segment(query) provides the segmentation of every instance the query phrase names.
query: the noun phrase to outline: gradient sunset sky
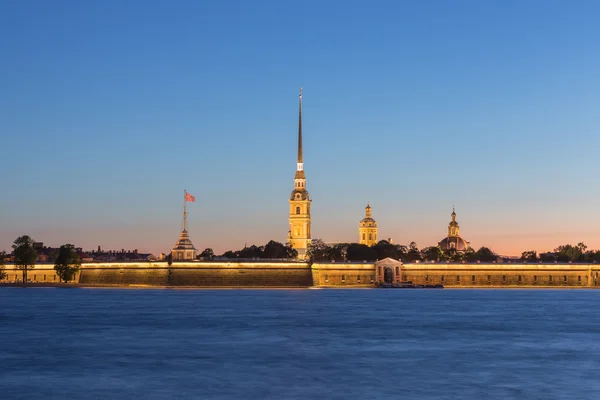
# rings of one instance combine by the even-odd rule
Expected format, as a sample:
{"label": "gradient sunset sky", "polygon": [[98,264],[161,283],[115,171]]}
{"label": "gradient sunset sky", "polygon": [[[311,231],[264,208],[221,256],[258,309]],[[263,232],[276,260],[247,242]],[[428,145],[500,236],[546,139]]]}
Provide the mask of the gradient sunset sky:
{"label": "gradient sunset sky", "polygon": [[583,241],[591,248],[600,248],[600,23],[599,1],[177,1],[17,1],[0,2],[0,126],[1,144],[0,249],[9,251],[13,240],[24,233],[53,247],[69,242],[86,249],[136,249],[156,253],[169,251],[179,236],[184,188],[197,197],[189,207],[189,234],[198,251],[211,246],[217,253],[273,239],[284,242],[288,231],[288,205],[296,164],[298,89],[304,87],[303,121],[305,170],[312,201],[312,235],[328,242],[356,241],[365,205],[370,201],[381,236],[405,245],[414,240],[419,247],[434,245],[445,236],[454,204],[463,237],[476,248],[485,245],[504,255],[518,255],[525,250],[548,251],[561,244]]}

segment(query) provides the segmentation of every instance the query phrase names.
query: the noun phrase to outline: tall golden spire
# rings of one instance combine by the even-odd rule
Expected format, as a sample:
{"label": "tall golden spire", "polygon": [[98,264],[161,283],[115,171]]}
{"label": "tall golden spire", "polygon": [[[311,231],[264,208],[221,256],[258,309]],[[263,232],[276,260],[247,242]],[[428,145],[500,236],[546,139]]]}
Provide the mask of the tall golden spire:
{"label": "tall golden spire", "polygon": [[290,208],[289,221],[290,226],[288,237],[288,242],[298,253],[299,258],[304,259],[311,239],[311,228],[310,205],[311,201],[306,186],[306,176],[303,167],[302,118],[302,88],[300,88],[299,99],[298,139],[297,158],[297,168],[294,178],[294,188],[289,199]]}
{"label": "tall golden spire", "polygon": [[297,161],[300,167],[303,162],[302,136],[302,87],[300,88],[299,99],[299,112],[298,133],[298,157]]}
{"label": "tall golden spire", "polygon": [[[303,156],[302,119],[302,88],[300,88],[299,99],[299,109],[298,132],[298,139],[297,170],[295,176],[295,180],[305,179],[305,174],[303,168]],[[303,183],[300,187],[304,187]],[[297,181],[297,185],[300,182]]]}

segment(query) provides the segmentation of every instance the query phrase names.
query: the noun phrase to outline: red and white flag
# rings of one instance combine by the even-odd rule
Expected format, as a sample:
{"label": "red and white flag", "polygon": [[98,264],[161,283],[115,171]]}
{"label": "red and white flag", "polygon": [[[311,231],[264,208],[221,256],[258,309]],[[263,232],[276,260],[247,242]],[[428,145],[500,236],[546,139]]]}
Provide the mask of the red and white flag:
{"label": "red and white flag", "polygon": [[195,202],[195,196],[191,195],[191,194],[186,192],[185,195],[185,201],[188,202]]}

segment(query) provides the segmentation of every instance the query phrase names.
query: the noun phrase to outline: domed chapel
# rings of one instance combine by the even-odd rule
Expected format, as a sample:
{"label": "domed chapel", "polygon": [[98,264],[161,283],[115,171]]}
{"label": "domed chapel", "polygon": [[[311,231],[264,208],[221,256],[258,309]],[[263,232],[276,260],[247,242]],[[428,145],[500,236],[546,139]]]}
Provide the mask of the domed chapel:
{"label": "domed chapel", "polygon": [[438,243],[439,247],[444,251],[452,250],[457,251],[465,251],[469,249],[470,243],[460,237],[460,231],[458,223],[456,220],[456,213],[453,207],[453,211],[451,215],[452,220],[449,224],[448,229],[448,236],[442,240]]}

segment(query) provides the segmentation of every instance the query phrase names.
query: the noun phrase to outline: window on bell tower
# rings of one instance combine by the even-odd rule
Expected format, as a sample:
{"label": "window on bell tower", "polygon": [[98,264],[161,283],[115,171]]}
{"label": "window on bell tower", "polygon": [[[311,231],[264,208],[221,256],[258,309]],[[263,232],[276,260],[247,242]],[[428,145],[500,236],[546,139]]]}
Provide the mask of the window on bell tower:
{"label": "window on bell tower", "polygon": [[300,214],[301,213],[299,205],[297,208],[296,206],[296,214]]}

